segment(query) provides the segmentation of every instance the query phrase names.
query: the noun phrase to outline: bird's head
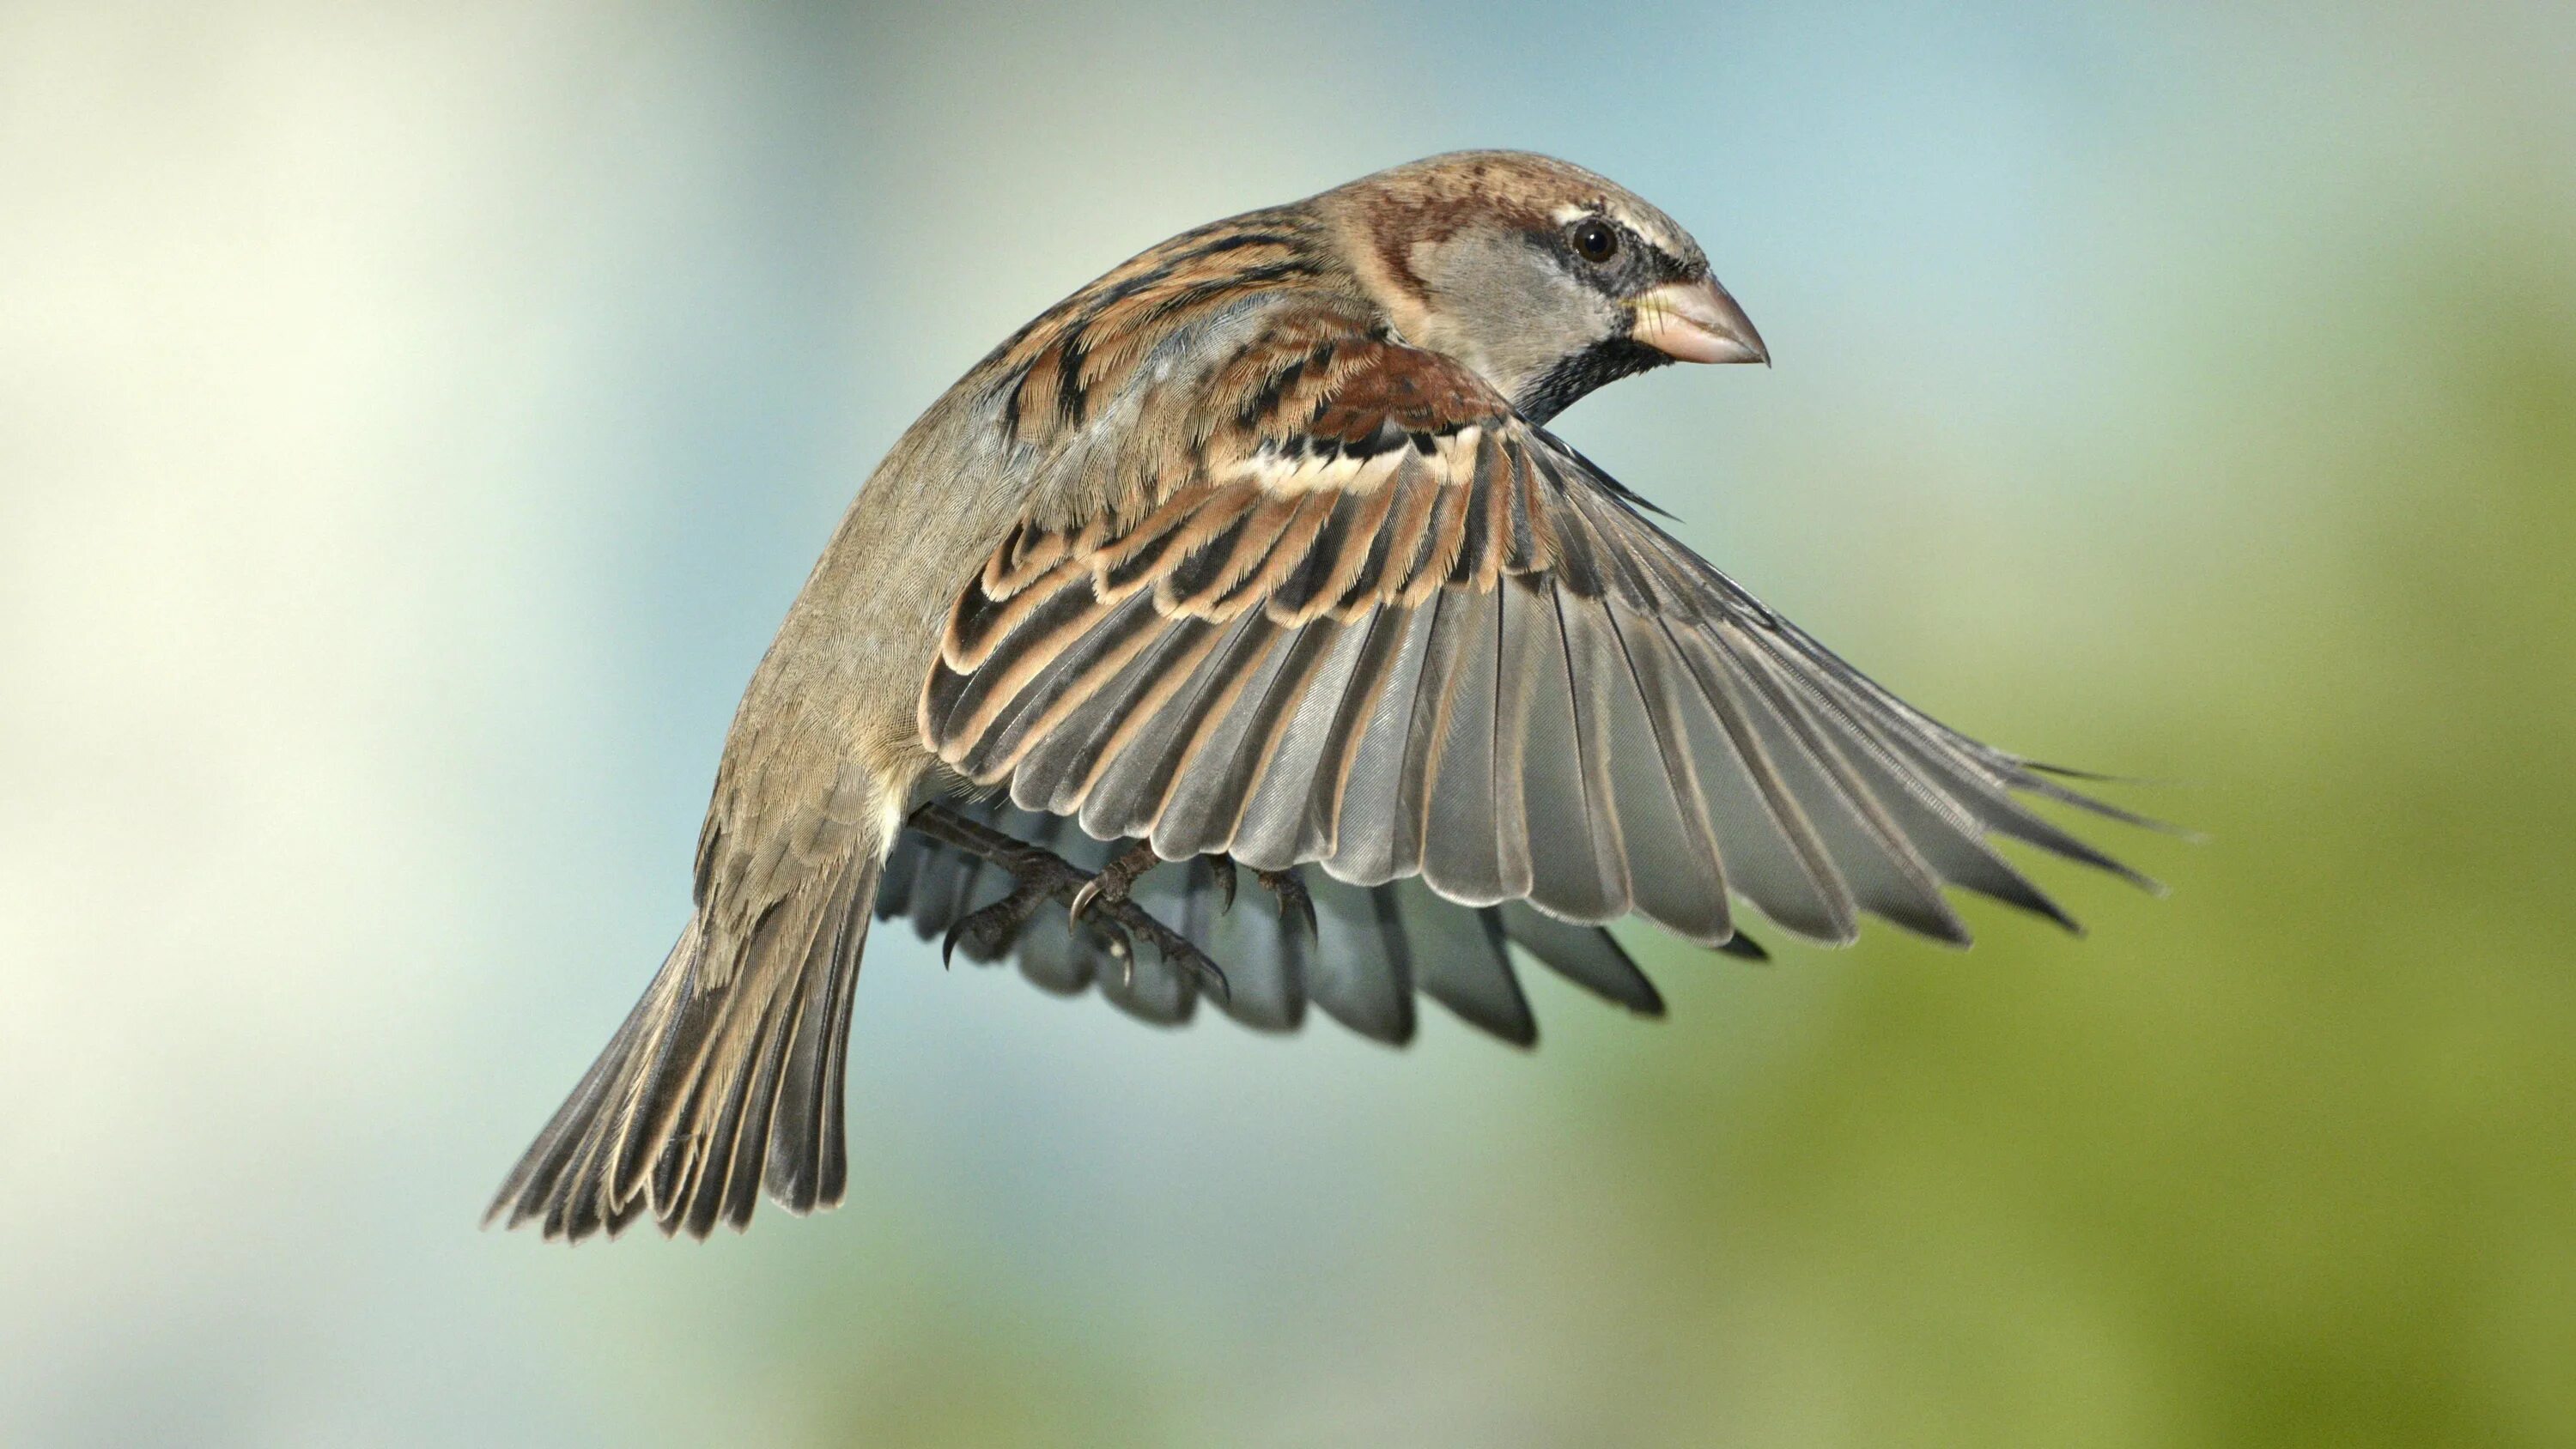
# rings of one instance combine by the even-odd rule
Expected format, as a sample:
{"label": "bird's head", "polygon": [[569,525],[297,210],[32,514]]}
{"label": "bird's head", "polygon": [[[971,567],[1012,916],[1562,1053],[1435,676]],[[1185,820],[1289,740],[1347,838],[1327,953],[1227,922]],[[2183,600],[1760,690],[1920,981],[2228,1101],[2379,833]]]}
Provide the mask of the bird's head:
{"label": "bird's head", "polygon": [[1713,277],[1699,245],[1664,213],[1603,177],[1569,164],[1529,153],[1490,151],[1442,155],[1365,177],[1317,198],[1368,292],[1407,341],[1467,362],[1531,420],[1543,422],[1601,384],[1670,362],[1768,362],[1767,351],[1748,318]]}

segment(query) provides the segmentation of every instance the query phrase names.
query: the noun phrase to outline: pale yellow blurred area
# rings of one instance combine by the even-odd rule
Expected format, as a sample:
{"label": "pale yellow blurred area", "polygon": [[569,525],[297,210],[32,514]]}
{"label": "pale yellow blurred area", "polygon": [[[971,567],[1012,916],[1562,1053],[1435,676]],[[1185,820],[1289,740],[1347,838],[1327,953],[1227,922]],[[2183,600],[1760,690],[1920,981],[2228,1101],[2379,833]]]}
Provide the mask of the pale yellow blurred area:
{"label": "pale yellow blurred area", "polygon": [[[2562,7],[1488,7],[946,7],[50,3],[0,9],[0,1444],[2551,1445],[2576,1441],[2576,754],[2576,248],[2576,20]],[[485,1195],[639,990],[682,917],[696,819],[733,698],[841,507],[899,428],[981,353],[1057,295],[1178,228],[1467,144],[1546,149],[1621,178],[1693,228],[1775,349],[1774,370],[1670,370],[1587,400],[1559,431],[1676,516],[1683,536],[1897,690],[2006,747],[2159,782],[2111,792],[2210,839],[2093,831],[2174,887],[2163,900],[2037,866],[2092,931],[2080,942],[1988,908],[1964,957],[1885,934],[1756,970],[1633,933],[1673,1010],[1649,1026],[1537,981],[1543,1048],[1523,1056],[1439,1017],[1401,1054],[1318,1027],[1275,1041],[1214,1021],[1160,1033],[879,932],[859,990],[849,1205],[698,1247],[643,1239],[571,1252],[474,1228]]]}

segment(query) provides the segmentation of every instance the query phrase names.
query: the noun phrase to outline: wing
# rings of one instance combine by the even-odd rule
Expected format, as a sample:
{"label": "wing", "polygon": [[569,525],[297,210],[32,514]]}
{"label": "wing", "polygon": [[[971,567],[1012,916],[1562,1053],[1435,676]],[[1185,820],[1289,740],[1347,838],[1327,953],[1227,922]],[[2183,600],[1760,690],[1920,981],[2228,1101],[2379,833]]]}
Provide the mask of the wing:
{"label": "wing", "polygon": [[1194,401],[1190,427],[1140,428],[1155,456],[1128,461],[1130,505],[1061,527],[1034,517],[1011,533],[956,604],[920,704],[920,730],[942,761],[1036,813],[1073,817],[1095,839],[1148,838],[1168,860],[1221,852],[1259,868],[1314,862],[1335,879],[1366,888],[1417,876],[1438,896],[1473,907],[1524,900],[1568,922],[1606,922],[1633,911],[1705,944],[1733,937],[1732,895],[1798,935],[1849,941],[1864,910],[1947,942],[1969,936],[1943,890],[1951,884],[2074,924],[1988,843],[1999,835],[2142,881],[2016,798],[2031,794],[2134,820],[1904,705],[1647,521],[1625,489],[1510,407],[1465,366],[1378,335],[1309,333],[1253,343],[1215,378],[1228,407]]}

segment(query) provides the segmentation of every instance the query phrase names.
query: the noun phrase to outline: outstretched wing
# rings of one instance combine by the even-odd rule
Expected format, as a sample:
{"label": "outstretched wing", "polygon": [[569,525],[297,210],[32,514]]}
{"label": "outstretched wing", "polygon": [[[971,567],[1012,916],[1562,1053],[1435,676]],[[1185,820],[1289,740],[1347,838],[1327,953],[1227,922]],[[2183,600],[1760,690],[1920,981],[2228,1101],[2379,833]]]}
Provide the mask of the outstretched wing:
{"label": "outstretched wing", "polygon": [[1226,371],[1244,384],[1239,411],[1195,424],[1131,470],[1133,506],[1064,527],[1030,519],[1005,541],[956,604],[920,704],[920,729],[941,760],[1030,810],[1075,818],[1095,838],[1147,837],[1168,860],[1221,852],[1259,868],[1315,862],[1337,880],[1368,887],[1417,875],[1440,897],[1475,906],[1525,900],[1564,920],[1602,923],[1633,911],[1701,943],[1732,937],[1731,893],[1800,936],[1845,942],[1864,910],[1948,942],[1969,935],[1942,890],[1952,884],[2073,924],[1987,843],[1996,834],[2143,880],[2025,806],[2017,791],[2131,819],[1904,705],[1647,521],[1625,490],[1451,359],[1357,333],[1254,344]]}

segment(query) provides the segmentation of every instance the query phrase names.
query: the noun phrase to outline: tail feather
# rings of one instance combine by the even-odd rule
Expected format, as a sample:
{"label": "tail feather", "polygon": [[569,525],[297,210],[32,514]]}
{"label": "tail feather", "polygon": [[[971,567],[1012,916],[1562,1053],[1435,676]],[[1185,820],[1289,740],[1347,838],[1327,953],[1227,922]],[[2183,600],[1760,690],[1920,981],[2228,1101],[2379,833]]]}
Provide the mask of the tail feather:
{"label": "tail feather", "polygon": [[747,1227],[763,1187],[793,1213],[835,1205],[847,1189],[843,1097],[851,1004],[879,868],[873,857],[815,873],[765,913],[737,945],[693,917],[643,998],[507,1178],[485,1217],[512,1226],[539,1221],[545,1236],[576,1241],[602,1231],[613,1235],[648,1213],[666,1233],[703,1238],[720,1222]]}
{"label": "tail feather", "polygon": [[601,1173],[597,1159],[606,1144],[607,1130],[620,1117],[637,1057],[657,1035],[654,1025],[669,1015],[672,989],[685,975],[685,962],[697,950],[698,925],[693,917],[650,987],[506,1178],[484,1217],[486,1226],[501,1219],[509,1229],[542,1217],[544,1236],[578,1239],[607,1226],[600,1202]]}
{"label": "tail feather", "polygon": [[870,882],[863,881],[851,890],[848,907],[835,914],[824,971],[827,988],[820,1003],[802,1000],[793,1031],[789,1033],[779,1100],[789,1105],[816,1104],[820,1109],[774,1112],[768,1124],[768,1159],[761,1176],[771,1196],[790,1212],[802,1214],[839,1203],[846,1192],[847,1170],[844,1118],[846,1052],[859,959],[870,921]]}

